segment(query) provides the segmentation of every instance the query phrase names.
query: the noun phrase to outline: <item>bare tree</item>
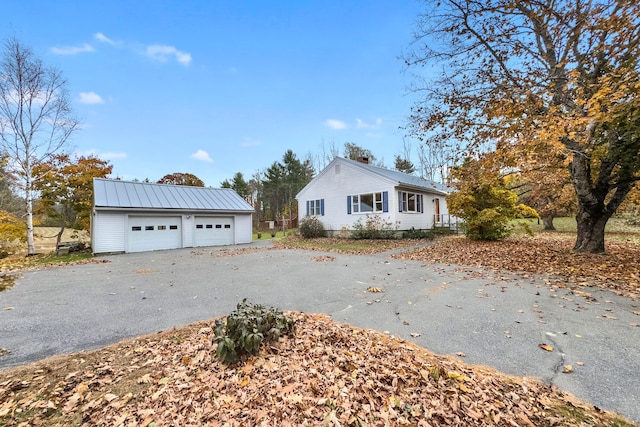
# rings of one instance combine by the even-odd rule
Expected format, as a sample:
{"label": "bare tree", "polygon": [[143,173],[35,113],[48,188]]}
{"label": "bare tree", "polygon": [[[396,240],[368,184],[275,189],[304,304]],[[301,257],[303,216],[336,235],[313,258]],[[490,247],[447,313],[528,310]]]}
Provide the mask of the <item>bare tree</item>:
{"label": "bare tree", "polygon": [[4,53],[0,67],[0,150],[7,153],[11,159],[6,167],[17,175],[21,189],[25,194],[28,255],[36,254],[33,233],[33,205],[34,183],[41,177],[34,174],[34,166],[49,161],[53,155],[63,153],[73,132],[79,129],[80,123],[73,115],[70,104],[66,81],[58,69],[45,67],[40,59],[35,56],[31,50],[12,38],[4,43]]}
{"label": "bare tree", "polygon": [[447,154],[446,148],[438,144],[422,144],[418,146],[417,152],[419,164],[418,162],[418,170],[421,177],[428,180],[445,184],[448,176],[449,166],[453,163]]}
{"label": "bare tree", "polygon": [[340,156],[340,151],[334,140],[332,140],[327,147],[323,137],[320,147],[320,153],[316,155],[316,159],[314,167],[315,170],[320,171],[324,169],[334,158]]}

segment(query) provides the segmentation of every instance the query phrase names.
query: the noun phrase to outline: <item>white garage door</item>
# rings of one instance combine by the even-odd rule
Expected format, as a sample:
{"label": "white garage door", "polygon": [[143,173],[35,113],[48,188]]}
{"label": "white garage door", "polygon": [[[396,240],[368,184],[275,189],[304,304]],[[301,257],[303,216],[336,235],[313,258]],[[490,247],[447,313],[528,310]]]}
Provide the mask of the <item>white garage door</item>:
{"label": "white garage door", "polygon": [[208,246],[229,245],[234,244],[233,217],[209,217],[199,216],[195,218],[194,242],[194,246]]}
{"label": "white garage door", "polygon": [[145,216],[130,216],[128,220],[128,252],[138,252],[165,249],[181,248],[182,244],[181,221],[181,217]]}

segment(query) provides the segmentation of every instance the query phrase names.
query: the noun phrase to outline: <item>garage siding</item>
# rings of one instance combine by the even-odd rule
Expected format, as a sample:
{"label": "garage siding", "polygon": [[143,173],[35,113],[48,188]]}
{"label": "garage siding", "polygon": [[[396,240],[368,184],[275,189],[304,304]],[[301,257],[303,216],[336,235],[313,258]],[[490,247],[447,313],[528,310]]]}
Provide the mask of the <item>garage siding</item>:
{"label": "garage siding", "polygon": [[93,232],[92,241],[92,251],[95,253],[125,252],[125,220],[126,216],[120,213],[99,213],[94,216],[92,227]]}

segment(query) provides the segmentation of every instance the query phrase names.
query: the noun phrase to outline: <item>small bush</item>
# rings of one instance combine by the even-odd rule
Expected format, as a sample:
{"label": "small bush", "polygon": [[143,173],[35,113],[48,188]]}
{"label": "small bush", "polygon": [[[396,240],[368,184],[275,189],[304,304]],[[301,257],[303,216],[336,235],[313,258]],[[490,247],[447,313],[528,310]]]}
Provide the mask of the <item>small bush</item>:
{"label": "small bush", "polygon": [[276,341],[283,334],[288,334],[293,331],[295,322],[287,317],[280,311],[274,308],[267,308],[261,305],[247,303],[246,299],[237,305],[237,309],[228,316],[225,323],[221,320],[216,320],[214,328],[214,340],[217,344],[216,355],[224,364],[235,364],[245,355],[257,355],[263,342],[269,342]]}
{"label": "small bush", "polygon": [[326,231],[322,222],[315,216],[305,216],[300,222],[298,230],[302,238],[317,238],[326,236]]}
{"label": "small bush", "polygon": [[353,229],[351,235],[353,239],[388,239],[394,237],[395,231],[393,225],[390,221],[386,221],[379,215],[375,214],[373,215],[367,214],[364,225],[361,218],[356,221],[353,225]]}
{"label": "small bush", "polygon": [[463,228],[467,237],[472,240],[480,240],[495,241],[502,240],[509,236],[513,229],[510,223],[510,217],[501,213],[498,209],[490,208],[482,210],[473,217],[468,219],[463,225]]}
{"label": "small bush", "polygon": [[429,231],[431,230],[416,229],[412,227],[408,230],[404,231],[403,236],[404,238],[411,239],[426,239],[433,238],[433,233]]}

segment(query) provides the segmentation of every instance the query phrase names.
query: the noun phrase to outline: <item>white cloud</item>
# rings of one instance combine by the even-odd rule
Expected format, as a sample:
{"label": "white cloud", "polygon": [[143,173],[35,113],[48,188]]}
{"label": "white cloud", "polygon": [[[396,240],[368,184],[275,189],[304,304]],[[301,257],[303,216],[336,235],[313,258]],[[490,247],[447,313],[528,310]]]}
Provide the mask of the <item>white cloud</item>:
{"label": "white cloud", "polygon": [[203,150],[199,149],[194,153],[190,156],[190,157],[197,160],[204,161],[210,163],[214,162],[213,161],[207,152]]}
{"label": "white cloud", "polygon": [[360,119],[356,119],[357,125],[358,128],[371,129],[376,129],[382,124],[382,120],[381,118],[377,118],[374,124],[369,124]]}
{"label": "white cloud", "polygon": [[325,125],[335,130],[339,130],[347,128],[347,124],[344,122],[339,120],[333,119],[329,119],[325,121]]}
{"label": "white cloud", "polygon": [[249,138],[244,138],[243,142],[240,143],[241,147],[253,147],[261,145],[261,142],[262,141]]}
{"label": "white cloud", "polygon": [[103,98],[99,95],[94,92],[81,92],[80,95],[79,102],[83,104],[102,104],[105,102]]}
{"label": "white cloud", "polygon": [[111,45],[115,45],[117,43],[103,34],[104,33],[99,32],[94,35],[94,38],[102,42],[107,43]]}
{"label": "white cloud", "polygon": [[192,58],[190,54],[180,51],[173,46],[163,45],[152,45],[147,47],[146,52],[147,55],[152,58],[162,62],[166,62],[171,56],[175,56],[176,60],[180,63],[186,66],[191,62]]}
{"label": "white cloud", "polygon": [[63,55],[75,55],[81,53],[90,52],[94,51],[94,47],[86,43],[82,46],[76,46],[62,47],[60,48],[56,47],[52,47],[51,50],[54,54]]}

